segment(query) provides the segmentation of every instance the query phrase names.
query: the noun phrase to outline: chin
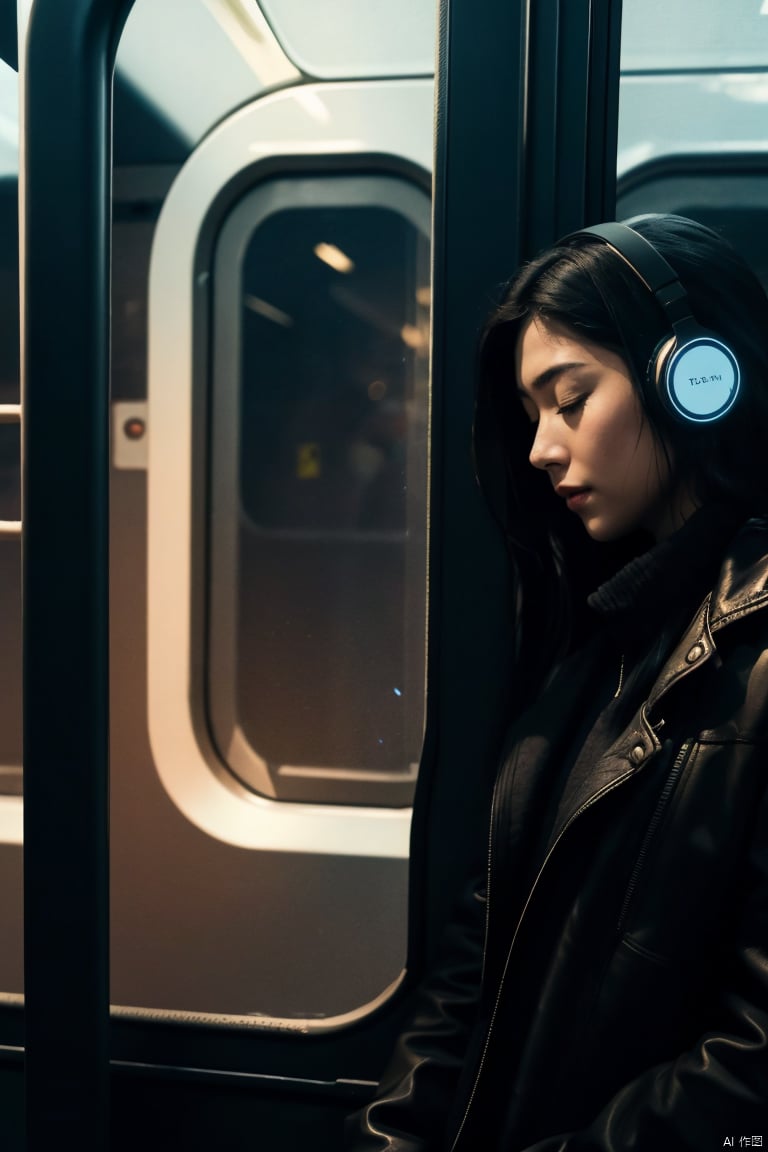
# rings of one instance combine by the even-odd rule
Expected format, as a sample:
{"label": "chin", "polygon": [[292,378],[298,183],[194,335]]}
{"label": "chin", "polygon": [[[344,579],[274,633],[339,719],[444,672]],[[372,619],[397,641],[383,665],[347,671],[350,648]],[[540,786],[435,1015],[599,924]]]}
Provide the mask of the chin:
{"label": "chin", "polygon": [[633,533],[635,526],[620,525],[608,523],[600,520],[584,523],[585,532],[594,540],[603,543],[611,543],[624,539]]}
{"label": "chin", "polygon": [[589,537],[599,542],[608,542],[617,538],[610,527],[598,521],[584,523],[584,528]]}

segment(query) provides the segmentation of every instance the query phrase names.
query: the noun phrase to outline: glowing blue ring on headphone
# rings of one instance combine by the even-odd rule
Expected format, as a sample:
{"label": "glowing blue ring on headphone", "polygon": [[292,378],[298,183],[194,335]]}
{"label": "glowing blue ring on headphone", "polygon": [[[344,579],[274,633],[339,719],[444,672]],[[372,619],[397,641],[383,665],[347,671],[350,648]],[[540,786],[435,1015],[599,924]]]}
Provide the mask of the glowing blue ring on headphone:
{"label": "glowing blue ring on headphone", "polygon": [[723,342],[707,334],[688,341],[672,353],[664,371],[664,386],[670,406],[684,420],[696,423],[708,423],[718,420],[732,408],[739,394],[741,379],[739,365],[733,353]]}

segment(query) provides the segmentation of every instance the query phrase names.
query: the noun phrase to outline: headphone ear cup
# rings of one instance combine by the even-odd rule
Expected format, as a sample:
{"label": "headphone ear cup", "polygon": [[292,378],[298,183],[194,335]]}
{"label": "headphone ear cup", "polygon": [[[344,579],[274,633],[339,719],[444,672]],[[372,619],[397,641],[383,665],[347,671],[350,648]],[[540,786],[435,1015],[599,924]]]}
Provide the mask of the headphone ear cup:
{"label": "headphone ear cup", "polygon": [[563,244],[581,236],[596,237],[611,249],[628,265],[649,291],[664,314],[673,333],[656,348],[649,363],[646,384],[646,397],[650,402],[657,396],[663,407],[673,418],[686,424],[704,424],[720,420],[736,402],[740,389],[740,371],[738,361],[732,350],[711,332],[701,327],[694,317],[688,295],[675,270],[648,239],[628,225],[610,222],[583,229],[564,238]]}
{"label": "headphone ear cup", "polygon": [[731,349],[716,337],[702,329],[697,329],[696,334],[678,343],[674,337],[660,345],[654,356],[656,371],[655,381],[662,405],[678,419],[686,423],[701,424],[713,422],[720,419],[731,409],[739,394],[741,380],[738,362]]}

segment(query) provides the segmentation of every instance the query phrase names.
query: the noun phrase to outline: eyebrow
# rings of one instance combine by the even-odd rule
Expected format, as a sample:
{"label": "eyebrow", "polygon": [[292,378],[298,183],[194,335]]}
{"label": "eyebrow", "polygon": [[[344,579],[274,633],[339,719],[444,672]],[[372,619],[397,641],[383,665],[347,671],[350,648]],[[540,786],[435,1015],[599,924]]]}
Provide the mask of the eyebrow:
{"label": "eyebrow", "polygon": [[557,380],[560,376],[573,370],[583,368],[587,366],[584,362],[569,362],[562,364],[553,366],[540,373],[532,382],[529,389],[518,386],[517,393],[524,397],[534,393],[540,392],[543,388]]}

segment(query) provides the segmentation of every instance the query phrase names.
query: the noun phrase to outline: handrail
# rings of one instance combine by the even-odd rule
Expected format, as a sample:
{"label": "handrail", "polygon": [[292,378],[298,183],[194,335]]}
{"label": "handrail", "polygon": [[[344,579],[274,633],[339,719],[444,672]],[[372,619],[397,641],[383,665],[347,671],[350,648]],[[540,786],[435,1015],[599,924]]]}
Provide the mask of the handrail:
{"label": "handrail", "polygon": [[23,236],[24,315],[22,361],[24,685],[25,985],[25,1047],[27,1148],[49,1151],[71,1135],[81,1152],[108,1148],[108,986],[108,427],[111,146],[111,90],[116,44],[133,0],[34,0],[27,32],[24,77],[24,132],[21,168]]}

